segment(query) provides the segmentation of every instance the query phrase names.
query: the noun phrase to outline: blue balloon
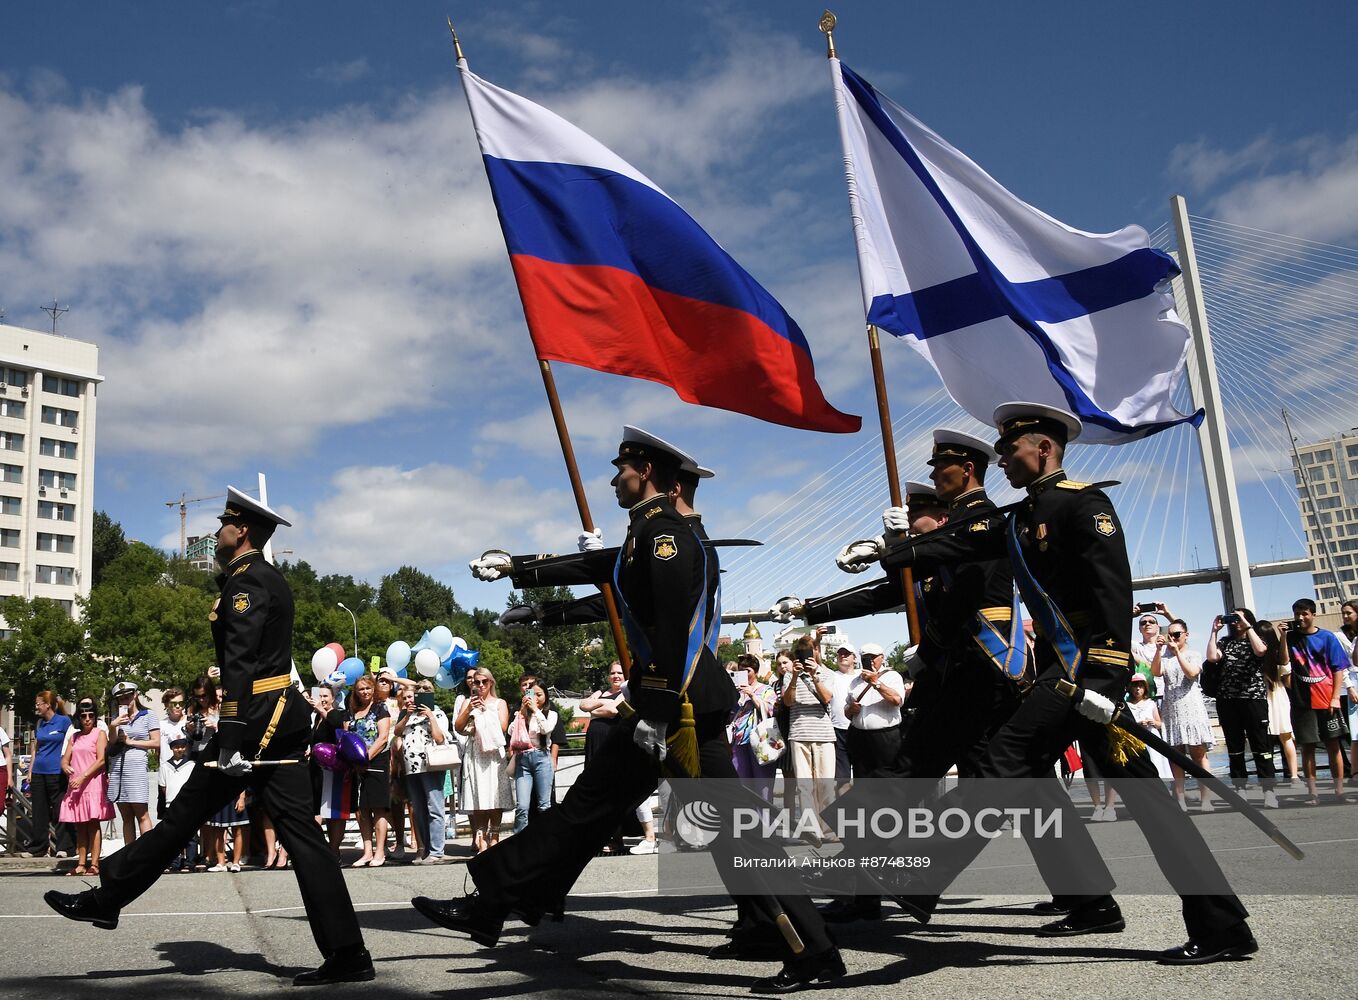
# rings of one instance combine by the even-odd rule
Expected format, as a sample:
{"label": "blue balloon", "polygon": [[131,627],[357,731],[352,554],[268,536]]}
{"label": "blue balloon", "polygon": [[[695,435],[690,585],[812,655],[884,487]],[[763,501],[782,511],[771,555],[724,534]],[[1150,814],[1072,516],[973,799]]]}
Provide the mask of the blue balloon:
{"label": "blue balloon", "polygon": [[433,678],[435,684],[440,688],[451,689],[457,686],[460,680],[454,680],[447,670],[441,667]]}
{"label": "blue balloon", "polygon": [[409,647],[412,652],[417,652],[423,649],[434,649],[435,645],[431,639],[430,632],[426,630],[420,640]]}
{"label": "blue balloon", "polygon": [[478,663],[479,659],[479,652],[462,648],[454,648],[443,662],[449,665],[461,665],[464,672]]}
{"label": "blue balloon", "polygon": [[346,683],[352,685],[360,677],[367,673],[367,666],[363,661],[357,657],[349,657],[340,664],[339,668],[343,673],[346,679]]}

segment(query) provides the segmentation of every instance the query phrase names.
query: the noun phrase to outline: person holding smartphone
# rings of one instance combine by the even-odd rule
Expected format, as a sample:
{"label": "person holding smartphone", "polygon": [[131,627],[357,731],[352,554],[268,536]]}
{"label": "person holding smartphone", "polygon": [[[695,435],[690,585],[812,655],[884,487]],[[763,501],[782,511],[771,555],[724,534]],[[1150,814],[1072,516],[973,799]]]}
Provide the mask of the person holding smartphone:
{"label": "person holding smartphone", "polygon": [[[1251,609],[1237,608],[1225,615],[1218,615],[1213,621],[1205,656],[1206,662],[1222,664],[1216,695],[1216,710],[1227,746],[1231,780],[1237,791],[1243,792],[1249,780],[1244,750],[1247,741],[1253,755],[1260,784],[1264,790],[1265,808],[1280,808],[1274,789],[1275,777],[1268,727],[1268,683],[1264,673],[1264,659],[1268,650],[1264,639],[1255,630],[1257,621]],[[1229,628],[1228,634],[1219,640],[1218,635],[1223,628]]]}
{"label": "person holding smartphone", "polygon": [[550,741],[557,719],[557,713],[550,708],[545,689],[535,682],[523,692],[521,703],[511,722],[508,737],[510,770],[514,777],[516,806],[513,833],[520,833],[528,823],[530,804],[535,800],[538,813],[550,809],[553,772]]}
{"label": "person holding smartphone", "polygon": [[[1306,778],[1308,794],[1307,805],[1319,805],[1315,760],[1317,748],[1323,744],[1327,751],[1334,783],[1333,795],[1334,801],[1343,802],[1344,757],[1341,750],[1340,698],[1348,683],[1350,661],[1338,639],[1329,631],[1315,625],[1316,604],[1307,597],[1293,603],[1294,620],[1278,625],[1285,637],[1284,647],[1291,662],[1291,685],[1293,729],[1296,741],[1302,747],[1302,765]],[[1350,696],[1358,700],[1358,692],[1350,691]]]}
{"label": "person holding smartphone", "polygon": [[404,764],[407,797],[413,812],[414,824],[422,849],[413,864],[439,864],[445,862],[446,820],[443,771],[430,771],[428,764],[429,746],[444,745],[452,738],[447,716],[436,704],[431,684],[431,690],[422,691],[415,687],[402,687],[398,695],[401,711],[394,732]]}

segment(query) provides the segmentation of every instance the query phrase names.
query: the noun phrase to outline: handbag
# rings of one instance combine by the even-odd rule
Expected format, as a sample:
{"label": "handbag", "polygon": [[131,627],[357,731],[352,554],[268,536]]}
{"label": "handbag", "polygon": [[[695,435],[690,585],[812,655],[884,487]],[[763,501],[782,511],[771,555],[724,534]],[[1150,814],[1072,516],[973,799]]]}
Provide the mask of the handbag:
{"label": "handbag", "polygon": [[429,743],[426,753],[427,771],[444,771],[452,769],[461,763],[460,753],[456,740],[448,739],[442,744]]}
{"label": "handbag", "polygon": [[759,720],[751,731],[750,743],[758,763],[767,765],[776,762],[786,750],[786,743],[776,717],[766,716],[761,705],[756,700],[755,707]]}

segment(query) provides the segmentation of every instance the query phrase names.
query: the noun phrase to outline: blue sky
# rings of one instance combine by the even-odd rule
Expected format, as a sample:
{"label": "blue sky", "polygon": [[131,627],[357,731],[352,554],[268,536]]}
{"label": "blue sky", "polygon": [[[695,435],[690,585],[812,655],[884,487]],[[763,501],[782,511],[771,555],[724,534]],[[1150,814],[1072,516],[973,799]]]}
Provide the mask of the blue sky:
{"label": "blue sky", "polygon": [[[556,551],[573,545],[575,517],[453,62],[443,15],[452,12],[473,70],[565,115],[652,176],[784,303],[808,335],[830,401],[868,418],[855,438],[814,435],[684,405],[665,389],[558,365],[557,375],[597,520],[615,542],[624,528],[605,483],[620,424],[637,422],[688,447],[719,472],[699,504],[718,535],[756,526],[779,501],[876,435],[852,240],[817,3],[511,5],[489,10],[419,2],[394,5],[258,1],[210,5],[42,3],[0,9],[6,52],[0,90],[0,299],[10,323],[44,329],[43,301],[70,304],[61,332],[101,345],[97,505],[147,542],[177,545],[178,517],[163,501],[253,484],[256,469],[269,474],[271,500],[294,513],[297,526],[281,543],[322,570],[375,579],[407,562],[447,579],[464,605],[500,607],[505,587],[472,583],[464,563],[486,547]],[[1358,246],[1358,138],[1351,50],[1358,14],[1352,7],[1180,5],[849,3],[838,6],[841,57],[1028,201],[1075,227],[1104,232],[1134,221],[1152,231],[1166,221],[1170,194],[1185,192],[1195,212],[1323,242]],[[847,484],[842,511],[807,529],[817,571],[727,599],[765,605],[781,593],[850,583],[823,573],[838,546],[871,526],[887,495],[882,478]],[[934,393],[936,381],[902,345],[887,344],[887,367],[898,416]],[[887,621],[854,627],[856,637],[892,641],[900,625]],[[216,502],[191,509],[190,530],[208,527]],[[1201,587],[1189,606],[1215,608],[1215,589]]]}

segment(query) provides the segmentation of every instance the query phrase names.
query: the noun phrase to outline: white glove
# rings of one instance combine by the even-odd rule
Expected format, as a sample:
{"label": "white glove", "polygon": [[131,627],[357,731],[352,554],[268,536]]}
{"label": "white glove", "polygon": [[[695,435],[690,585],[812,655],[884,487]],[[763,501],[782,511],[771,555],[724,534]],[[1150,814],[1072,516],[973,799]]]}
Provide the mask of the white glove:
{"label": "white glove", "polygon": [[800,618],[805,612],[804,602],[796,596],[789,596],[780,599],[769,610],[769,615],[774,621],[784,624],[790,623],[794,618]]}
{"label": "white glove", "polygon": [[668,724],[664,723],[652,722],[642,718],[638,723],[633,735],[634,743],[645,753],[649,756],[656,756],[660,761],[664,759],[667,753],[666,740]]}
{"label": "white glove", "polygon": [[884,528],[888,534],[904,534],[910,530],[910,520],[906,508],[893,506],[886,509],[882,516]]}
{"label": "white glove", "polygon": [[884,537],[855,541],[844,547],[836,558],[836,564],[842,571],[850,573],[860,573],[868,569],[872,563],[879,561],[885,554],[886,549]]}
{"label": "white glove", "polygon": [[474,575],[480,580],[488,582],[496,581],[509,574],[512,564],[510,554],[501,550],[488,550],[479,558],[470,562],[469,567]]}
{"label": "white glove", "polygon": [[1076,705],[1076,710],[1085,717],[1099,724],[1108,724],[1112,719],[1116,709],[1113,702],[1106,697],[1091,690],[1085,689],[1081,699]]}
{"label": "white glove", "polygon": [[243,758],[239,751],[228,751],[224,749],[219,752],[218,768],[222,774],[231,777],[243,776],[252,772],[252,764]]}
{"label": "white glove", "polygon": [[577,538],[577,545],[578,551],[582,553],[603,550],[602,532],[600,528],[592,531],[581,531]]}

